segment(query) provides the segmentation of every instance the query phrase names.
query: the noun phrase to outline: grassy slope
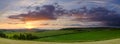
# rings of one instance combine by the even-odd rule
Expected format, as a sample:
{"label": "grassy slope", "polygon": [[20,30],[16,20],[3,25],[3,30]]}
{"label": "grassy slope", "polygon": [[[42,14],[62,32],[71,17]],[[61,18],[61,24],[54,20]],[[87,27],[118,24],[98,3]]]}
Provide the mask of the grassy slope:
{"label": "grassy slope", "polygon": [[[39,37],[41,38],[33,40],[36,41],[42,41],[45,42],[43,41],[48,42],[81,42],[86,41],[84,42],[94,41],[98,41],[102,40],[100,41],[113,39],[120,38],[120,30],[95,30],[97,29],[93,30],[88,29],[87,31],[83,31],[69,30],[58,30],[52,31],[38,32],[28,32],[29,33],[33,33],[33,34],[38,36]],[[9,33],[9,32],[6,34],[10,35],[17,34],[20,32],[13,32]],[[26,33],[27,32],[22,32],[22,33]],[[89,31],[88,32],[88,30],[89,30]],[[6,33],[6,32],[5,31],[5,33]]]}
{"label": "grassy slope", "polygon": [[81,32],[73,34],[70,34],[57,36],[48,37],[37,39],[37,41],[44,41],[57,42],[75,42],[88,41],[93,41],[106,40],[118,38],[120,38],[120,30],[113,30],[115,31],[108,30],[105,30],[101,31],[97,31],[85,32]]}
{"label": "grassy slope", "polygon": [[47,42],[41,42],[31,41],[27,41],[15,40],[6,39],[0,38],[0,44],[119,44],[120,42],[119,43],[120,39],[116,39],[103,41],[91,42],[87,42],[75,43],[59,43]]}

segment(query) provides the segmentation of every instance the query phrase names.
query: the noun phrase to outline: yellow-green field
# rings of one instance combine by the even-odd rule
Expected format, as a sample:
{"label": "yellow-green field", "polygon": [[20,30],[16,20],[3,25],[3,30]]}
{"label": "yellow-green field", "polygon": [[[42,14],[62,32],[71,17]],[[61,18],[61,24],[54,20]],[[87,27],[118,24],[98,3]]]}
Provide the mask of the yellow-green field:
{"label": "yellow-green field", "polygon": [[70,43],[62,43],[50,42],[41,42],[33,41],[29,41],[17,40],[13,40],[0,38],[0,44],[120,44],[120,39],[107,40],[103,41],[90,42],[82,42]]}

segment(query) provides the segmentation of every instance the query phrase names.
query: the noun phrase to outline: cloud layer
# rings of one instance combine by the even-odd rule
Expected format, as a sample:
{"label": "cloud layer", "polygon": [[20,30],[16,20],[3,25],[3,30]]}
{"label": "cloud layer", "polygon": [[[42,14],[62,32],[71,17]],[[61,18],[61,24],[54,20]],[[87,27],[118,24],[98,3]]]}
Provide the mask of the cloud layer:
{"label": "cloud layer", "polygon": [[[30,11],[26,14],[13,15],[8,17],[8,18],[15,19],[23,19],[27,21],[43,20],[56,20],[60,18],[65,18],[65,19],[69,18],[71,22],[72,21],[85,22],[89,22],[86,24],[92,24],[90,26],[96,25],[101,26],[101,25],[108,26],[120,26],[120,22],[119,24],[120,20],[119,21],[120,17],[120,14],[118,13],[114,10],[110,10],[109,8],[105,7],[99,7],[101,6],[97,7],[89,8],[89,6],[80,7],[80,8],[71,9],[69,10],[65,9],[58,4],[56,3],[53,5],[44,5],[41,7],[37,7],[36,6],[35,11]],[[75,24],[70,24],[73,25],[77,25]],[[88,23],[91,22],[93,23]],[[84,25],[86,25],[85,23]]]}
{"label": "cloud layer", "polygon": [[[55,12],[55,7],[52,5],[45,5],[41,7],[42,8],[38,7],[34,8],[38,10],[34,11],[31,12],[30,10],[29,12],[25,14],[13,15],[9,16],[9,18],[14,19],[22,19],[28,21],[41,20],[48,20],[55,19],[54,15],[53,14],[54,10]],[[40,9],[41,9],[41,10],[40,11]]]}
{"label": "cloud layer", "polygon": [[[117,2],[115,2],[120,0],[115,0],[117,1],[113,0],[43,0],[39,1],[41,0],[35,0],[37,1],[32,0],[16,1],[14,0],[11,4],[4,9],[0,10],[2,11],[2,14],[0,15],[4,15],[0,18],[4,18],[3,17],[13,20],[28,21],[28,22],[31,21],[38,21],[38,22],[43,20],[45,21],[48,23],[44,23],[46,24],[52,26],[50,25],[55,26],[74,26],[72,27],[76,26],[81,27],[79,26],[83,27],[81,26],[89,27],[94,26],[92,27],[100,26],[104,27],[105,26],[120,26],[120,22],[119,24],[120,20],[119,21],[120,17],[120,6],[119,6],[120,4]],[[49,24],[47,21],[51,21]],[[14,4],[15,3],[17,4]]]}

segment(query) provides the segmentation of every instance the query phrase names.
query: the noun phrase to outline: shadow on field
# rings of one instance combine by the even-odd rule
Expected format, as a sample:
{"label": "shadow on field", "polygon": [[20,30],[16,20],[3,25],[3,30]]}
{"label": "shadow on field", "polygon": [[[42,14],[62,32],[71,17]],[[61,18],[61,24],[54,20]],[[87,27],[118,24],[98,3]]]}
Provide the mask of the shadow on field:
{"label": "shadow on field", "polygon": [[73,33],[69,33],[61,34],[53,35],[41,37],[38,38],[46,38],[51,37],[60,36],[65,35],[76,34],[81,32],[74,32]]}

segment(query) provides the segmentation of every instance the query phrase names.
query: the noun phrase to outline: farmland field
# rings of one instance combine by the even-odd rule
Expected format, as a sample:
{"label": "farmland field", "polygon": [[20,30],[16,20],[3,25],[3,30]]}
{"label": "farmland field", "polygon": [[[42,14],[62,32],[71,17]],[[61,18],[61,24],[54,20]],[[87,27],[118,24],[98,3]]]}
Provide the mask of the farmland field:
{"label": "farmland field", "polygon": [[[111,39],[117,39],[117,38],[120,38],[120,31],[119,28],[118,29],[97,29],[97,28],[94,28],[94,29],[63,29],[63,30],[49,30],[49,31],[43,31],[43,32],[34,32],[34,31],[27,31],[27,32],[9,32],[8,30],[7,32],[4,32],[6,36],[7,35],[8,38],[10,39],[16,39],[16,40],[27,40],[28,39],[29,41],[38,41],[39,42],[39,41],[42,41],[42,42],[92,42],[92,41],[103,41],[103,40],[111,40]],[[25,37],[26,36],[26,33],[28,34],[32,34],[33,35],[33,37],[35,36],[35,37],[38,37],[34,39],[29,39],[27,37]],[[25,36],[21,36],[22,38],[16,39],[16,37],[14,37],[14,35],[19,35],[20,36],[21,34],[24,34]],[[27,38],[27,39],[24,38]],[[28,36],[28,37],[30,37]]]}
{"label": "farmland field", "polygon": [[[83,31],[80,32],[76,32],[68,34],[63,35],[65,34],[61,35],[54,36],[39,38],[41,39],[36,39],[36,41],[41,41],[54,42],[84,42],[93,41],[97,41],[108,40],[113,39],[120,38],[120,30],[113,30],[115,31],[111,30],[103,30],[99,31],[85,31],[81,32]],[[66,32],[67,32],[67,31],[66,30]]]}

